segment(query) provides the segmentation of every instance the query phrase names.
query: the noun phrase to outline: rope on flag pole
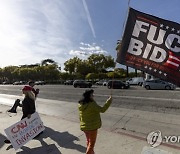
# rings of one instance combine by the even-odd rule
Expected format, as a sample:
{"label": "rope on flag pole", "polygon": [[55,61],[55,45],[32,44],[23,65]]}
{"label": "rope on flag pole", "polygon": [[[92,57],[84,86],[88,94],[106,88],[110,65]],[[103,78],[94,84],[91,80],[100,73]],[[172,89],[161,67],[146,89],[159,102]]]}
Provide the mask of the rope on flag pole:
{"label": "rope on flag pole", "polygon": [[[123,31],[121,35],[121,39],[123,37],[125,29],[125,25],[128,17],[130,5],[130,1],[132,0],[128,0],[128,8],[126,13],[126,17],[123,23]],[[115,75],[115,71],[116,65],[118,63],[115,62],[114,70],[112,79],[112,83],[111,88],[112,86],[110,94],[112,97],[113,91],[113,87]],[[118,50],[121,44],[121,42],[122,41],[118,40],[116,50]]]}
{"label": "rope on flag pole", "polygon": [[122,35],[121,38],[123,37],[125,29],[125,25],[128,17],[130,5],[130,1],[132,0],[128,0],[128,8],[126,12],[126,17],[123,23],[123,31],[121,35]]}
{"label": "rope on flag pole", "polygon": [[114,70],[112,80],[111,90],[110,95],[112,98],[113,90],[114,78],[115,71],[116,63],[115,61],[115,63]]}

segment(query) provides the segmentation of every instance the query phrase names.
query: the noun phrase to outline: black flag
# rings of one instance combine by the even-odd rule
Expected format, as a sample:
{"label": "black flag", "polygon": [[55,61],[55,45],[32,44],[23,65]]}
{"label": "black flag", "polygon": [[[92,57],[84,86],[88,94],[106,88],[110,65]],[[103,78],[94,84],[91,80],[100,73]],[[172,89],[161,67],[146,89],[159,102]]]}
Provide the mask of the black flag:
{"label": "black flag", "polygon": [[180,24],[143,13],[130,8],[128,18],[127,20],[123,38],[121,44],[121,46],[117,54],[117,62],[131,67],[137,69],[141,70],[162,79],[173,83],[180,86]]}

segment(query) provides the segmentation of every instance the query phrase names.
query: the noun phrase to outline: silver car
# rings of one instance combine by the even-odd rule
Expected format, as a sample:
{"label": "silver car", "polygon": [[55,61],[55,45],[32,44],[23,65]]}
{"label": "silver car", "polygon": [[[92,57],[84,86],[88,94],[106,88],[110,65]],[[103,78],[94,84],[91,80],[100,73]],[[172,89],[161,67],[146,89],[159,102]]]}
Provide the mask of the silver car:
{"label": "silver car", "polygon": [[152,89],[164,89],[169,90],[173,90],[177,87],[173,84],[162,80],[156,79],[154,80],[147,80],[143,83],[143,87],[147,89],[147,90]]}

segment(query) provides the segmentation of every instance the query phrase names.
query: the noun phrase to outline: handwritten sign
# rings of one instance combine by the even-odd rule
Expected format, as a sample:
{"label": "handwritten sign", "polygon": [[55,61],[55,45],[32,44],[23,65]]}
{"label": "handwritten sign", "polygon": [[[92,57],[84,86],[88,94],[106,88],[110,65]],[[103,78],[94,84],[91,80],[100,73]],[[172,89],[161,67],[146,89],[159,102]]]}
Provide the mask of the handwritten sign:
{"label": "handwritten sign", "polygon": [[33,114],[32,114],[30,119],[26,118],[16,123],[9,127],[4,130],[8,138],[11,142],[11,143],[15,150],[19,149],[20,148],[24,145],[29,141],[32,139],[45,129],[45,126],[44,128],[43,123],[40,118],[38,113],[36,112]]}

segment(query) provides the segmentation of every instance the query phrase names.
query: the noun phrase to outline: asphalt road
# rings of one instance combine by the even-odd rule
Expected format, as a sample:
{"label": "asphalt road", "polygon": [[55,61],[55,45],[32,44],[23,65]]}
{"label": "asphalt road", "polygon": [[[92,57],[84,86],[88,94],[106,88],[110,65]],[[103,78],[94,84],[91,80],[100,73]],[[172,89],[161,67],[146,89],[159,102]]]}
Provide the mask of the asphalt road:
{"label": "asphalt road", "polygon": [[[146,111],[170,113],[173,114],[180,114],[180,89],[172,90],[147,90],[141,87],[137,86],[131,86],[130,89],[114,89],[112,90],[102,86],[94,86],[92,87],[95,91],[95,100],[96,100],[98,104],[102,105],[110,95],[112,92],[113,98],[113,102],[112,106],[115,107],[131,109]],[[82,96],[82,93],[87,89],[85,88],[74,88],[73,86],[63,85],[45,85],[41,86],[35,86],[35,88],[39,88],[40,90],[39,98],[57,100],[70,102],[77,103]],[[24,85],[0,85],[0,93],[3,94],[18,95],[22,95],[22,91],[21,90],[23,86]]]}

